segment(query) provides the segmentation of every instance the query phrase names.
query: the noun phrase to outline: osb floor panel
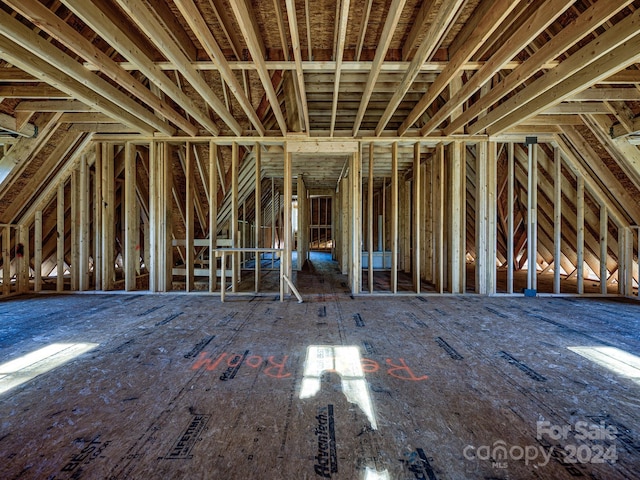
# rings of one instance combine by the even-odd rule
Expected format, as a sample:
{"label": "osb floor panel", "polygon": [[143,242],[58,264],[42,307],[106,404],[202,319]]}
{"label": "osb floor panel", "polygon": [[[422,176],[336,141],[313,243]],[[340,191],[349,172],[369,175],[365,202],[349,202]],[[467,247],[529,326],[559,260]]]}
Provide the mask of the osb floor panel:
{"label": "osb floor panel", "polygon": [[[275,301],[273,297],[235,297],[222,304],[216,296],[193,294],[141,295],[45,295],[0,302],[0,365],[53,343],[92,342],[99,346],[0,395],[0,478],[5,479],[316,479],[569,479],[577,477],[608,480],[640,478],[640,378],[625,377],[567,349],[576,346],[610,346],[640,357],[640,303],[622,300],[461,296],[412,298],[352,297],[332,265],[301,273],[317,293],[305,297],[305,303]],[[320,359],[333,365],[320,368],[311,376]],[[318,390],[311,388],[323,369]]]}

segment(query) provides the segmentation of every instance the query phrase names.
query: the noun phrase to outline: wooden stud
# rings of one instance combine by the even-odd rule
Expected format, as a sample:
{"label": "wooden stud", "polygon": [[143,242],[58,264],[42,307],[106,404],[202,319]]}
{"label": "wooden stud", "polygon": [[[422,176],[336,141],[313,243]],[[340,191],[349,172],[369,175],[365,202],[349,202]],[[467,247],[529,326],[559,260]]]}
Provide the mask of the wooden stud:
{"label": "wooden stud", "polygon": [[487,261],[487,237],[488,206],[486,201],[487,197],[487,142],[482,142],[476,145],[476,192],[475,199],[476,203],[475,212],[476,261],[475,270],[476,283],[475,287],[476,293],[483,294],[487,293],[486,277]]}
{"label": "wooden stud", "polygon": [[37,210],[35,215],[34,236],[34,244],[35,248],[34,257],[34,292],[40,292],[42,288],[42,237],[42,210]]}
{"label": "wooden stud", "polygon": [[[101,230],[102,226],[102,159],[102,145],[97,141],[94,146],[95,150],[94,171],[94,207],[93,230],[94,234],[93,241],[93,266],[94,286],[95,290],[102,290],[102,243],[102,234]],[[152,178],[152,172],[149,177]]]}
{"label": "wooden stud", "polygon": [[508,208],[507,221],[507,293],[512,294],[514,290],[514,179],[515,175],[514,168],[514,143],[508,143],[508,167],[507,208]]}
{"label": "wooden stud", "polygon": [[136,222],[136,158],[135,145],[129,142],[125,144],[125,173],[124,196],[124,239],[122,255],[124,263],[125,290],[130,291],[135,290],[136,282],[135,260],[139,253],[137,249],[139,235],[135,228]]}
{"label": "wooden stud", "polygon": [[374,197],[373,193],[374,185],[374,146],[372,142],[369,145],[368,182],[367,197],[367,229],[368,233],[367,237],[368,245],[368,287],[369,293],[373,293],[374,287],[373,251],[373,247],[374,243],[373,239],[374,231],[373,225],[374,219],[373,217],[374,213],[373,203]]}
{"label": "wooden stud", "polygon": [[359,151],[351,156],[351,167],[349,172],[351,188],[350,210],[351,216],[351,233],[350,237],[351,249],[351,265],[350,263],[351,290],[353,294],[358,294],[361,290],[361,255],[362,219],[361,211],[362,211],[361,191],[362,183],[362,167],[362,153],[359,148]]}
{"label": "wooden stud", "polygon": [[[239,248],[238,228],[239,224],[239,209],[238,186],[239,162],[239,146],[235,141],[232,145],[231,184],[231,219],[229,227],[232,247]],[[238,255],[233,253],[231,258],[232,266],[231,265],[232,272],[231,281],[232,292],[236,292],[239,275]],[[223,264],[222,269],[226,268]]]}
{"label": "wooden stud", "polygon": [[440,294],[444,293],[444,254],[445,250],[444,245],[444,232],[445,186],[445,172],[444,168],[445,160],[445,152],[443,143],[439,143],[437,147],[437,177],[436,181],[437,189],[438,212],[437,233],[437,248],[438,246],[437,263],[438,274],[437,281],[437,288]]}
{"label": "wooden stud", "polygon": [[[284,216],[283,227],[284,249],[284,255],[281,259],[284,274],[290,279],[292,278],[292,248],[293,244],[292,233],[292,225],[291,221],[292,215],[292,154],[288,152],[287,145],[285,142],[284,155]],[[290,293],[289,285],[285,286],[286,293]]]}
{"label": "wooden stud", "polygon": [[64,245],[65,231],[64,227],[65,213],[64,188],[64,181],[59,183],[57,191],[57,220],[56,224],[57,236],[57,258],[56,262],[57,266],[57,277],[56,286],[57,292],[62,292],[64,289],[64,272],[65,268],[64,259]]}
{"label": "wooden stud", "polygon": [[466,245],[466,170],[466,147],[464,142],[456,141],[450,145],[449,177],[450,181],[449,197],[450,219],[449,237],[450,247],[450,267],[448,274],[451,293],[465,293],[465,285],[466,263],[465,255]]}
{"label": "wooden stud", "polygon": [[186,240],[185,244],[186,262],[186,277],[185,285],[187,293],[193,291],[195,286],[194,273],[194,234],[195,228],[194,191],[195,185],[193,152],[192,154],[191,144],[187,141],[186,148],[185,168],[186,184],[185,213],[185,226]]}
{"label": "wooden stud", "polygon": [[89,182],[89,167],[87,161],[86,155],[81,155],[80,161],[78,193],[79,207],[78,257],[79,261],[78,270],[79,282],[79,291],[85,291],[89,289],[89,266],[90,244],[90,217]]}
{"label": "wooden stud", "polygon": [[554,233],[554,293],[559,294],[561,291],[560,277],[561,265],[562,227],[562,159],[559,148],[555,146],[554,151]]}
{"label": "wooden stud", "polygon": [[217,245],[217,219],[218,207],[217,203],[218,189],[217,156],[217,147],[213,141],[209,141],[209,227],[209,291],[214,292],[217,287],[217,259],[215,252]]}
{"label": "wooden stud", "polygon": [[580,174],[577,178],[577,208],[576,219],[577,223],[576,227],[577,237],[576,251],[577,255],[577,263],[576,267],[577,271],[577,294],[584,294],[584,231],[585,227],[584,222],[585,211],[584,198],[584,179]]}
{"label": "wooden stud", "polygon": [[537,271],[536,267],[537,263],[537,199],[536,195],[537,189],[537,144],[532,144],[528,146],[528,163],[527,214],[527,241],[528,263],[528,269],[527,288],[531,290],[536,290],[537,282]]}
{"label": "wooden stud", "polygon": [[608,244],[608,214],[607,209],[604,205],[600,205],[600,290],[601,294],[607,294],[607,287],[608,271],[607,267],[608,249],[607,242]]}
{"label": "wooden stud", "polygon": [[[261,164],[262,148],[257,142],[254,148],[255,156],[255,190],[254,195],[255,201],[254,216],[255,220],[254,243],[255,248],[261,248],[262,228],[262,181],[261,172],[262,168]],[[256,251],[255,258],[255,293],[259,292],[261,268],[261,254]]]}
{"label": "wooden stud", "polygon": [[420,252],[422,241],[421,230],[422,222],[422,190],[420,156],[421,156],[421,147],[420,143],[414,143],[413,174],[413,191],[412,195],[413,203],[413,210],[412,215],[413,223],[412,228],[413,246],[412,244],[413,252],[412,264],[413,276],[413,283],[415,292],[419,295],[421,288],[421,257]]}
{"label": "wooden stud", "polygon": [[79,254],[79,222],[80,210],[78,190],[79,190],[79,173],[78,168],[74,168],[71,174],[71,214],[70,218],[71,226],[71,263],[70,267],[71,279],[71,290],[76,292],[79,288],[80,257]]}
{"label": "wooden stud", "polygon": [[391,289],[394,294],[398,292],[398,282],[397,278],[398,270],[398,188],[398,143],[393,141],[392,148],[391,169],[392,173],[391,184]]}
{"label": "wooden stud", "polygon": [[9,225],[5,225],[3,229],[2,238],[3,273],[3,295],[8,295],[11,291],[11,265],[10,252],[11,228]]}

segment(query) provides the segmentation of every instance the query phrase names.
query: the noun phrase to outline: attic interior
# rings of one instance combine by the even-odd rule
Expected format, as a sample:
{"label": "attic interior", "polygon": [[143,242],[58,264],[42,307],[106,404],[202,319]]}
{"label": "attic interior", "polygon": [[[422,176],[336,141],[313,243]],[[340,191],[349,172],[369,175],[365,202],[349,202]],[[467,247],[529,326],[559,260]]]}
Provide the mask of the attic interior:
{"label": "attic interior", "polygon": [[246,478],[334,478],[380,480],[411,478],[639,478],[640,464],[640,350],[638,296],[640,233],[640,0],[90,0],[0,0],[0,412],[0,471],[2,478]]}

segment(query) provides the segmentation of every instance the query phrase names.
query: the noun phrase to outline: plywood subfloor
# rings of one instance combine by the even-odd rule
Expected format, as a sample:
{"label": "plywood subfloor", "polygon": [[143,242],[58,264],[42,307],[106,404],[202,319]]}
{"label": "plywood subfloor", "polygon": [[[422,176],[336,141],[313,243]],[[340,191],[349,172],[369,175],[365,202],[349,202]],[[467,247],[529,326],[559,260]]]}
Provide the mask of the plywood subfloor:
{"label": "plywood subfloor", "polygon": [[[45,295],[0,303],[0,365],[52,344],[90,342],[97,347],[0,395],[0,479],[148,479],[152,478],[255,479],[568,479],[573,478],[640,479],[640,379],[621,375],[571,351],[567,347],[610,347],[640,357],[640,303],[601,299],[444,297],[410,298],[351,297],[342,277],[320,267],[300,274],[314,292],[303,304],[266,297],[233,298],[223,304],[214,296],[191,294],[143,295]],[[595,424],[589,431],[606,438],[580,439],[576,429]],[[555,426],[567,436],[555,439],[548,431]],[[538,432],[537,422],[547,421],[547,430]],[[499,446],[508,449],[503,459]]]}

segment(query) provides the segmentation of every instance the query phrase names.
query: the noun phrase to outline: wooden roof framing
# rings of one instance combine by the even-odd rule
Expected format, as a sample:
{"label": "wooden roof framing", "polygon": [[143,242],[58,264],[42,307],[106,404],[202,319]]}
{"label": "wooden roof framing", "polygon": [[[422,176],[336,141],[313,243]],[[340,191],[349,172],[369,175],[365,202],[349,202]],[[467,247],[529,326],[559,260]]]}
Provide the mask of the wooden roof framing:
{"label": "wooden roof framing", "polygon": [[[29,203],[31,195],[16,186],[42,192],[50,175],[36,175],[32,181],[16,182],[29,166],[44,165],[61,172],[64,163],[80,155],[72,150],[86,145],[92,131],[107,139],[217,136],[263,142],[262,169],[276,172],[282,142],[290,138],[355,139],[380,142],[400,140],[400,167],[412,168],[404,150],[415,140],[431,145],[454,139],[521,140],[529,134],[557,143],[585,177],[585,187],[608,201],[625,221],[640,223],[634,199],[640,185],[640,53],[640,0],[370,0],[359,2],[347,0],[139,0],[61,0],[51,4],[37,0],[0,0],[0,172],[7,170],[0,183],[0,198]],[[327,189],[341,174],[344,156],[306,155],[305,183],[310,188]],[[0,220],[11,223],[24,208],[13,205]],[[227,170],[221,163],[219,188],[226,189]],[[47,140],[59,142],[59,148],[43,149]],[[382,156],[389,145],[375,144]],[[595,216],[587,211],[586,222],[595,221]]]}

